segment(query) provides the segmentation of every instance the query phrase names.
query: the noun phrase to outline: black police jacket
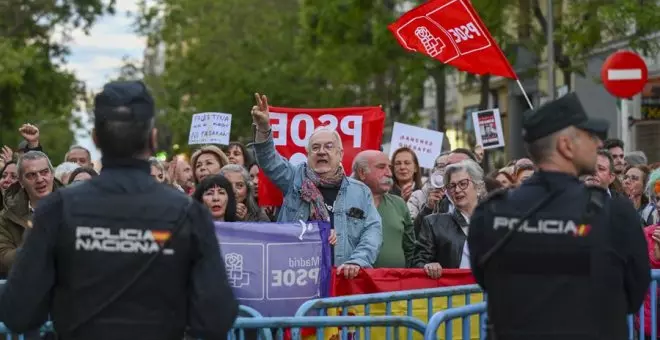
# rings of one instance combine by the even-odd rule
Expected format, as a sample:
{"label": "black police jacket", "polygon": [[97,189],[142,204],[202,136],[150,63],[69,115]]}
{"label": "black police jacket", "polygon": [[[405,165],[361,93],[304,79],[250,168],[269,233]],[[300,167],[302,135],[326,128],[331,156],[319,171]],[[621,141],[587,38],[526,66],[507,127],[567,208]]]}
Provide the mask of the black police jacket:
{"label": "black police jacket", "polygon": [[[207,339],[225,339],[237,315],[238,306],[228,282],[210,214],[204,207],[178,191],[155,181],[150,175],[150,165],[143,160],[117,161],[103,159],[104,168],[100,176],[77,186],[59,190],[40,201],[34,216],[34,225],[17,257],[4,291],[0,297],[0,320],[16,333],[39,327],[50,314],[61,339],[166,339],[181,340],[185,329],[193,337]],[[155,255],[155,260],[148,266],[144,265]]]}
{"label": "black police jacket", "polygon": [[[650,281],[649,261],[641,228],[630,227],[638,224],[639,218],[630,202],[611,198],[601,189],[587,189],[576,177],[565,174],[539,171],[519,188],[508,193],[498,194],[479,205],[472,217],[468,239],[472,267],[476,280],[488,294],[489,317],[496,340],[509,339],[623,339],[627,337],[626,314],[639,310]],[[510,229],[515,227],[515,221],[552,192],[558,193],[513,232],[509,241],[481,268],[480,260]],[[595,208],[590,204],[591,190],[601,190],[603,207]]]}

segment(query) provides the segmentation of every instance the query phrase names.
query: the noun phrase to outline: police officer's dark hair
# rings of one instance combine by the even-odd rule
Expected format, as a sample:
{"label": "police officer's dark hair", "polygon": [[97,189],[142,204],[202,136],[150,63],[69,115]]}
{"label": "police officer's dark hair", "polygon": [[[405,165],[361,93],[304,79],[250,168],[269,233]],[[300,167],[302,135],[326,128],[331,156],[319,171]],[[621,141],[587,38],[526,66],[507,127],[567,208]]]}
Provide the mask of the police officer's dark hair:
{"label": "police officer's dark hair", "polygon": [[597,152],[598,155],[604,157],[608,159],[609,165],[608,167],[611,174],[615,172],[614,163],[611,153],[606,149],[599,149]]}
{"label": "police officer's dark hair", "polygon": [[612,139],[608,139],[603,143],[604,145],[604,149],[609,150],[617,147],[623,149],[624,149],[624,143],[621,139],[611,138]]}
{"label": "police officer's dark hair", "polygon": [[476,161],[477,161],[475,154],[471,151],[465,148],[458,148],[451,150],[450,154],[451,153],[458,153],[463,154],[469,157],[471,160]]}
{"label": "police officer's dark hair", "polygon": [[215,187],[223,188],[227,194],[227,204],[225,210],[224,221],[228,222],[232,222],[236,221],[236,200],[232,185],[223,175],[213,175],[205,178],[200,182],[192,196],[196,200],[203,204],[204,204],[203,199],[204,193],[208,190]]}
{"label": "police officer's dark hair", "polygon": [[98,147],[101,151],[104,157],[115,158],[133,158],[148,150],[150,146],[151,131],[153,130],[155,122],[153,118],[147,121],[125,121],[103,120],[95,122],[95,130]]}

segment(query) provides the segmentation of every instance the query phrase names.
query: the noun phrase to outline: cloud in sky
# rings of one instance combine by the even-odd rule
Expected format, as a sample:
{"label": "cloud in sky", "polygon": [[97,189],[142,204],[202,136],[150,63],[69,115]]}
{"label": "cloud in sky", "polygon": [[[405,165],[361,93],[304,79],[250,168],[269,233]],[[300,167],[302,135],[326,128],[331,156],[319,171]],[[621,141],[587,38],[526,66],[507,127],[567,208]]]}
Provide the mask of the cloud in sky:
{"label": "cloud in sky", "polygon": [[[82,30],[75,30],[69,34],[71,39],[67,44],[71,49],[71,54],[68,59],[65,68],[75,73],[78,78],[86,83],[89,90],[96,91],[100,90],[105,82],[117,74],[125,56],[132,60],[142,61],[146,40],[134,33],[133,20],[127,13],[133,13],[137,11],[138,0],[116,0],[116,14],[112,16],[107,15],[98,19],[87,36]],[[89,137],[86,136],[77,140],[78,143],[92,150],[93,158],[97,159],[100,155]],[[63,30],[55,30],[54,39],[61,39]],[[76,135],[87,134],[91,127],[87,127],[84,131],[76,131]]]}

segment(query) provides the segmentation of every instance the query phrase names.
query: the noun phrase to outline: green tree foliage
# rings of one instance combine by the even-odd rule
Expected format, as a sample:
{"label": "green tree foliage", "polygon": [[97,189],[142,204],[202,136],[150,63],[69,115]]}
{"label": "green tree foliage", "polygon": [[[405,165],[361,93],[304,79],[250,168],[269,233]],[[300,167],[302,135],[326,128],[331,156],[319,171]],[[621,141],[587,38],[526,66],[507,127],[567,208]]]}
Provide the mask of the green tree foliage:
{"label": "green tree foliage", "polygon": [[[251,122],[248,112],[253,103],[253,91],[268,93],[273,106],[321,107],[381,104],[391,120],[415,122],[422,102],[424,80],[430,77],[435,80],[439,119],[444,120],[444,80],[449,68],[420,54],[407,52],[399,46],[386,26],[401,16],[406,0],[376,0],[368,1],[346,0],[321,1],[305,0],[191,0],[187,1],[157,0],[155,6],[144,6],[138,21],[139,31],[148,37],[152,50],[161,44],[165,46],[165,71],[157,76],[145,74],[145,79],[154,93],[164,121],[172,129],[174,144],[186,145],[191,116],[195,112],[218,111],[233,114],[232,138],[248,140],[251,135]],[[654,47],[641,37],[658,30],[660,23],[657,5],[637,0],[589,0],[577,1],[555,0],[555,29],[556,63],[564,72],[582,72],[586,55],[605,42],[626,37],[627,29],[634,22],[638,29],[631,39],[634,46]],[[547,14],[542,10],[545,0],[471,0],[491,33],[511,62],[515,62],[514,46],[522,45],[541,56],[546,45]],[[488,103],[489,77],[471,78],[480,87],[483,108]]]}
{"label": "green tree foliage", "polygon": [[[660,46],[658,38],[648,39],[650,34],[660,31],[660,4],[654,1],[636,0],[583,0],[579,1],[557,0],[553,3],[555,30],[554,38],[555,52],[555,64],[564,73],[564,79],[570,79],[572,73],[584,75],[588,55],[596,49],[608,43],[627,40],[630,48],[649,55],[657,53]],[[537,0],[532,3],[531,10],[535,25],[533,35],[537,52],[547,44],[546,34],[547,30],[548,15],[541,9],[547,5],[545,0]],[[570,87],[570,81],[565,84]]]}
{"label": "green tree foliage", "polygon": [[254,91],[267,93],[273,106],[296,106],[313,105],[318,95],[317,84],[305,77],[306,69],[295,46],[295,36],[299,33],[297,0],[192,0],[184,2],[173,0],[161,0],[155,7],[143,8],[139,23],[141,32],[147,35],[151,49],[163,44],[166,50],[165,71],[157,77],[145,78],[155,96],[164,121],[171,129],[174,144],[186,145],[188,137],[191,115],[200,112],[224,112],[232,114],[232,138],[247,141],[251,128],[250,108],[254,105]]}
{"label": "green tree foliage", "polygon": [[40,127],[43,146],[53,159],[61,159],[73,140],[73,135],[70,129],[71,124],[76,122],[72,114],[77,97],[84,92],[84,86],[77,81],[73,74],[63,69],[61,65],[68,53],[65,45],[66,41],[56,41],[52,36],[54,28],[81,28],[87,31],[99,15],[112,10],[114,2],[105,5],[99,0],[66,0],[60,1],[36,0],[30,1],[9,0],[0,2],[0,145],[6,144],[13,148],[17,146],[21,138],[17,130],[22,123],[30,122]]}

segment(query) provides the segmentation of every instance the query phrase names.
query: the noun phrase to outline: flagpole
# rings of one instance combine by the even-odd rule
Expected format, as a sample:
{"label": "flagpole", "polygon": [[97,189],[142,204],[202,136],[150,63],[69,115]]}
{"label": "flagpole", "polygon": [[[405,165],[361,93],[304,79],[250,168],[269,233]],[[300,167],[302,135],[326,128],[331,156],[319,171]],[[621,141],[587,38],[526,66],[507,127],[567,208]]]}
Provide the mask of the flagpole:
{"label": "flagpole", "polygon": [[516,79],[517,84],[519,87],[523,95],[526,100],[527,104],[528,104],[530,109],[534,109],[533,105],[531,101],[523,87],[519,79]]}

